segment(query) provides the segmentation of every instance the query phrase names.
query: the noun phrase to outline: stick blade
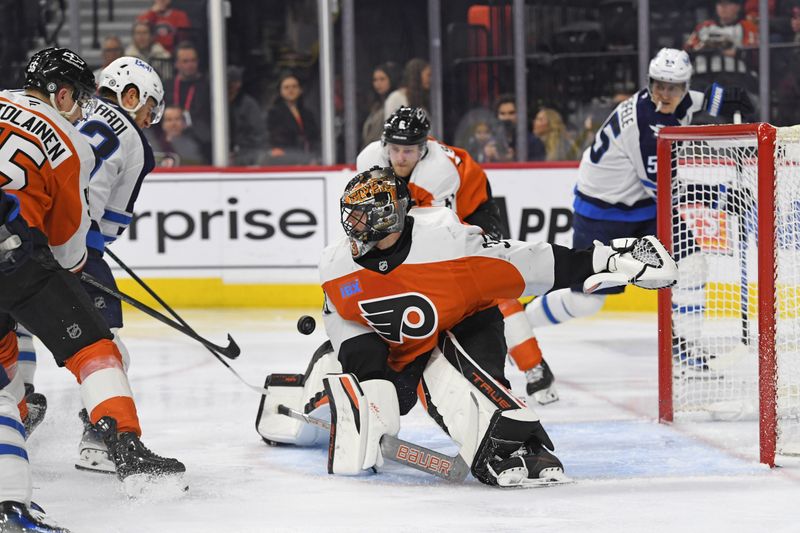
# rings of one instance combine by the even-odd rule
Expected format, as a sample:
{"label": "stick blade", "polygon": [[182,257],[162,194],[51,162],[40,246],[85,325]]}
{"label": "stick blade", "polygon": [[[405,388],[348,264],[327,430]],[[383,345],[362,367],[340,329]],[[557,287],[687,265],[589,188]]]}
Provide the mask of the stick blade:
{"label": "stick blade", "polygon": [[229,333],[227,336],[229,343],[225,350],[224,355],[231,359],[237,359],[241,352],[240,348],[236,342]]}

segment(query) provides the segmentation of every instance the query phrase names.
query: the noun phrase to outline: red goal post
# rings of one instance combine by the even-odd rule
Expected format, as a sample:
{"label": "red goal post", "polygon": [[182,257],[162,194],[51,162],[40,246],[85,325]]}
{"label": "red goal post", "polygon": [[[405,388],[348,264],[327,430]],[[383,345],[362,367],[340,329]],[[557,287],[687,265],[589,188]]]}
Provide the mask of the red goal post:
{"label": "red goal post", "polygon": [[782,313],[776,303],[776,288],[778,245],[776,241],[776,128],[766,123],[732,125],[665,127],[659,132],[657,150],[658,236],[670,252],[678,251],[679,272],[684,261],[687,265],[676,288],[658,292],[659,363],[659,420],[671,423],[677,414],[723,411],[746,417],[747,406],[752,404],[758,417],[760,461],[774,467],[778,434],[778,365],[776,351],[776,318]]}

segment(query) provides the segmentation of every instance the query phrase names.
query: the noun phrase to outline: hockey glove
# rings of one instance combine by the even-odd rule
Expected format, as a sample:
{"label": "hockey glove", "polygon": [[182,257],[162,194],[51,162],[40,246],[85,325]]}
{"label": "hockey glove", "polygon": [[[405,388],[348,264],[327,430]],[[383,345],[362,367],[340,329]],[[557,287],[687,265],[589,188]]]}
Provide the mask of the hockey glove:
{"label": "hockey glove", "polygon": [[596,240],[593,258],[595,274],[586,279],[583,286],[584,292],[591,293],[607,288],[632,284],[647,289],[658,289],[672,286],[677,280],[678,273],[676,264],[664,247],[654,236],[647,236],[641,239],[631,238],[614,239],[608,247]]}
{"label": "hockey glove", "polygon": [[754,107],[746,90],[740,87],[733,86],[725,88],[715,83],[706,89],[704,107],[707,112],[712,116],[717,116],[732,117],[737,111],[744,115],[753,113]]}
{"label": "hockey glove", "polygon": [[32,244],[30,230],[26,222],[20,215],[20,205],[17,196],[0,191],[0,272],[7,275],[12,273],[21,267],[30,256],[32,249]]}

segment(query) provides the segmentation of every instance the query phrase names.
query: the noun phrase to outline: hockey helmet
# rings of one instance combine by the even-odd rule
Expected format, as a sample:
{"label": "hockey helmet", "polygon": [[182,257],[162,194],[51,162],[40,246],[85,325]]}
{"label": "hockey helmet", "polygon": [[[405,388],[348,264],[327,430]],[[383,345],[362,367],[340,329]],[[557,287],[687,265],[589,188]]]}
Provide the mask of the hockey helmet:
{"label": "hockey helmet", "polygon": [[662,48],[650,62],[648,72],[650,83],[654,80],[677,84],[685,84],[687,91],[692,74],[692,67],[689,56],[685,51],[671,48]]}
{"label": "hockey helmet", "polygon": [[385,121],[382,139],[384,146],[388,143],[403,145],[425,145],[431,128],[430,122],[424,109],[418,107],[414,108],[405,106],[401,106]]}
{"label": "hockey helmet", "polygon": [[[155,102],[155,106],[151,112],[150,123],[154,124],[159,122],[162,116],[164,108],[164,91],[162,82],[157,72],[146,62],[136,57],[124,56],[113,61],[102,71],[99,86],[110,90],[117,95],[117,103],[132,116],[144,105],[148,98],[152,98]],[[126,108],[122,103],[122,96],[125,90],[132,85],[137,88],[139,95],[139,102],[135,108]]]}
{"label": "hockey helmet", "polygon": [[392,234],[403,230],[405,219],[410,203],[410,194],[405,180],[396,176],[391,167],[383,168],[376,166],[355,176],[347,185],[340,202],[342,225],[350,240],[352,257],[356,259],[362,256],[372,249],[377,242]]}
{"label": "hockey helmet", "polygon": [[66,48],[59,48],[51,47],[36,52],[29,61],[25,73],[24,88],[38,90],[50,96],[51,105],[56,108],[54,96],[60,85],[67,84],[73,87],[73,99],[77,105],[81,107],[84,118],[93,112],[94,100],[93,96],[96,90],[95,78],[87,63],[76,53]]}

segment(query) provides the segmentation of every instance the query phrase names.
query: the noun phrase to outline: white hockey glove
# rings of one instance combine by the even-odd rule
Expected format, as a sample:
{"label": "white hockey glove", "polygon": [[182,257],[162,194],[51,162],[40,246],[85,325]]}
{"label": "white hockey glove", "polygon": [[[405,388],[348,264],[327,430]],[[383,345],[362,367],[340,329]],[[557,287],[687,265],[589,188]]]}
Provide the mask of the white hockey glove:
{"label": "white hockey glove", "polygon": [[331,408],[331,426],[328,461],[328,472],[332,474],[358,474],[364,469],[383,466],[383,458],[380,451],[380,439],[384,434],[397,435],[400,425],[399,403],[394,385],[387,380],[375,379],[359,383],[358,379],[351,374],[331,374],[323,380]]}
{"label": "white hockey glove", "polygon": [[607,288],[632,284],[645,289],[658,289],[673,286],[678,278],[677,265],[657,238],[653,236],[647,236],[641,239],[631,238],[614,239],[608,247],[596,240],[593,258],[594,274],[586,279],[583,286],[584,292],[591,293]]}

